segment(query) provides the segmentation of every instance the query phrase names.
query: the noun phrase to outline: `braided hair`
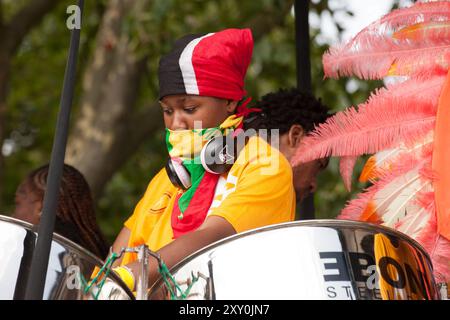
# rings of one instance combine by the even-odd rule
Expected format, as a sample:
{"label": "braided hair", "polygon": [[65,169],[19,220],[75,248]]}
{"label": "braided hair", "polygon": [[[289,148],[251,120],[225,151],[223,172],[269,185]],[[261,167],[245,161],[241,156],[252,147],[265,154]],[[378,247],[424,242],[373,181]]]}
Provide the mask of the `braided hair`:
{"label": "braided hair", "polygon": [[[87,249],[103,260],[108,254],[109,247],[104,238],[96,221],[93,201],[88,183],[80,172],[72,166],[64,164],[59,194],[55,225],[55,231]],[[49,169],[49,165],[45,165],[29,173],[26,182],[33,193],[43,201]]]}
{"label": "braided hair", "polygon": [[322,104],[321,100],[316,98],[311,94],[303,92],[295,88],[289,89],[281,89],[276,92],[264,95],[261,100],[256,103],[255,107],[261,109],[261,112],[252,114],[247,118],[252,119],[245,127],[245,129],[279,129],[279,135],[287,133],[290,129],[292,125],[297,124],[301,125],[305,133],[312,131],[316,125],[325,122],[330,115],[328,107]]}

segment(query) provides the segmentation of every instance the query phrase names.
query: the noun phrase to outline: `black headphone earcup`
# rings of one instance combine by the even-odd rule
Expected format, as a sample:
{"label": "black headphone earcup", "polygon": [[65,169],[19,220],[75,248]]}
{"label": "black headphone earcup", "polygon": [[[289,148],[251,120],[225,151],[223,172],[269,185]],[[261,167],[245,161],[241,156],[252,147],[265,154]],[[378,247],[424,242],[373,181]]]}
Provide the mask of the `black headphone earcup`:
{"label": "black headphone earcup", "polygon": [[201,161],[202,165],[206,171],[211,173],[218,174],[222,174],[230,170],[234,163],[237,157],[236,146],[236,142],[234,138],[230,135],[228,136],[224,136],[216,137],[207,142],[207,143],[202,149],[200,156]]}
{"label": "black headphone earcup", "polygon": [[180,188],[184,190],[187,190],[191,185],[191,180],[189,172],[186,169],[183,165],[169,158],[166,164],[165,168],[168,176],[173,185]]}

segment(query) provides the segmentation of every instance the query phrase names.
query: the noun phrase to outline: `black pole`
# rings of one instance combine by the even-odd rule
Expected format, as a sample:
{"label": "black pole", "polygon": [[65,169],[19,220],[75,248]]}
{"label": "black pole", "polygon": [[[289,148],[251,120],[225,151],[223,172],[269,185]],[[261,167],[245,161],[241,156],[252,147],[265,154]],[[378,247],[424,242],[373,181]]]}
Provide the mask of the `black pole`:
{"label": "black pole", "polygon": [[[38,230],[38,236],[35,250],[34,250],[29,279],[27,284],[26,297],[27,300],[41,300],[43,296],[53,233],[61,178],[63,170],[71,108],[74,92],[76,67],[80,36],[80,28],[74,28],[71,32],[69,52],[65,71],[63,87],[60,101],[60,105],[53,145],[45,195],[44,194],[43,211]],[[78,7],[80,10],[80,20],[83,10],[84,0],[78,0]]]}
{"label": "black pole", "polygon": [[312,89],[311,82],[311,74],[310,51],[309,24],[309,0],[295,0],[295,22],[296,46],[297,78],[297,85],[299,89],[310,93]]}
{"label": "black pole", "polygon": [[[297,77],[297,87],[301,90],[307,92],[312,92],[311,77],[310,46],[309,27],[309,0],[295,0],[294,10],[295,8],[295,24],[296,46]],[[314,194],[311,193],[302,201],[298,205],[300,212],[300,220],[315,219],[314,198]]]}

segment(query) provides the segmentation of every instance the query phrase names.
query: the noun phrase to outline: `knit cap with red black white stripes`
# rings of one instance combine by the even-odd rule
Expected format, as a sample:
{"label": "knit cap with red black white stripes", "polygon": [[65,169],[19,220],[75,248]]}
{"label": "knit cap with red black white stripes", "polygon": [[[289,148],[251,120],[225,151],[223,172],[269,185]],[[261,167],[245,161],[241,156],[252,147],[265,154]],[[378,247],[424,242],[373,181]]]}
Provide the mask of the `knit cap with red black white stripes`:
{"label": "knit cap with red black white stripes", "polygon": [[245,75],[251,59],[253,48],[253,41],[251,29],[227,29],[215,33],[188,35],[181,38],[175,42],[172,51],[162,57],[159,64],[159,99],[169,95],[182,94],[188,94],[214,97],[239,101],[246,95],[244,84]]}

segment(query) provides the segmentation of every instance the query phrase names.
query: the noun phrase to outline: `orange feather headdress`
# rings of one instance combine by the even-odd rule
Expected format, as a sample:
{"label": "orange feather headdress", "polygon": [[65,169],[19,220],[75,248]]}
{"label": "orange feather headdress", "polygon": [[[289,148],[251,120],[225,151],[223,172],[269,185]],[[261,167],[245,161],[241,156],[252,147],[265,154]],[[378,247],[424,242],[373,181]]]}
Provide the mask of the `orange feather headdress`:
{"label": "orange feather headdress", "polygon": [[350,189],[351,177],[356,158],[364,154],[374,154],[368,159],[359,180],[372,182],[371,186],[346,205],[338,218],[379,223],[396,229],[410,236],[423,245],[430,255],[437,275],[445,281],[450,281],[450,170],[446,170],[450,163],[450,2],[446,1],[417,2],[412,7],[395,10],[365,28],[347,43],[330,49],[323,57],[325,77],[353,76],[364,79],[382,79],[388,76],[401,76],[404,80],[374,91],[367,101],[357,107],[351,107],[335,115],[319,126],[303,140],[292,161],[294,165],[329,156],[341,157],[340,168],[346,187]]}

